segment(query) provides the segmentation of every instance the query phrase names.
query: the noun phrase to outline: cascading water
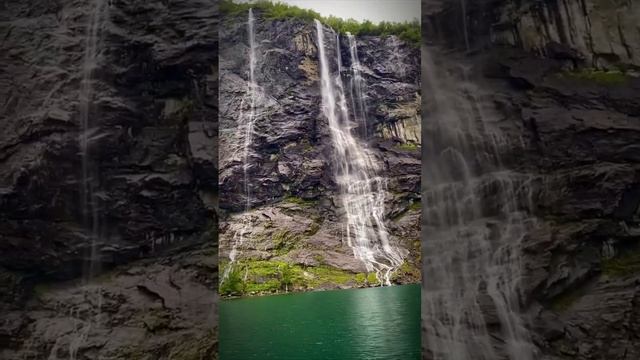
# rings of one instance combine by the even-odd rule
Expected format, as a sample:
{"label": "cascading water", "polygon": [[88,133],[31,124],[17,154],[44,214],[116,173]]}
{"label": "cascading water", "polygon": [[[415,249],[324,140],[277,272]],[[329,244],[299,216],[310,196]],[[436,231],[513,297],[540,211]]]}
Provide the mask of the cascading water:
{"label": "cascading water", "polygon": [[93,98],[93,73],[99,62],[99,48],[100,30],[106,15],[106,0],[95,0],[88,19],[85,42],[85,51],[82,72],[82,78],[80,88],[79,114],[81,122],[80,147],[82,159],[81,204],[84,228],[90,230],[91,246],[87,267],[84,272],[85,278],[90,279],[99,272],[100,261],[98,251],[99,223],[99,213],[94,189],[97,176],[91,167],[91,157],[89,145],[98,129],[90,123]]}
{"label": "cascading water", "polygon": [[[81,190],[81,206],[83,227],[87,230],[91,245],[88,257],[85,261],[86,266],[83,270],[83,280],[87,283],[84,289],[86,298],[91,304],[95,304],[95,311],[90,313],[91,318],[81,317],[72,311],[72,317],[79,319],[76,324],[75,331],[76,336],[69,344],[69,354],[70,360],[75,360],[81,347],[86,341],[89,333],[96,324],[100,325],[100,318],[103,300],[101,286],[88,284],[92,279],[99,274],[101,265],[100,247],[100,232],[99,201],[96,191],[99,179],[95,165],[91,161],[91,142],[101,137],[98,126],[91,123],[91,119],[94,115],[92,107],[94,96],[94,72],[100,62],[100,40],[101,30],[108,14],[107,0],[94,0],[89,3],[91,7],[88,16],[85,38],[85,46],[79,97],[79,114],[81,129],[79,137],[79,143],[82,161]],[[56,356],[53,349],[50,357]]]}
{"label": "cascading water", "polygon": [[367,131],[368,126],[367,121],[366,108],[367,108],[365,96],[363,90],[366,85],[363,77],[361,73],[361,66],[358,55],[357,45],[357,41],[355,36],[347,32],[351,62],[351,70],[352,74],[350,84],[351,101],[355,120],[361,126],[363,135],[366,137],[368,136]]}
{"label": "cascading water", "polygon": [[521,289],[521,245],[523,237],[537,224],[532,216],[532,177],[501,169],[499,148],[508,142],[489,118],[478,99],[474,85],[458,78],[439,79],[447,70],[436,68],[427,49],[422,49],[424,84],[428,85],[430,102],[426,109],[428,113],[425,123],[427,148],[424,157],[426,161],[424,231],[427,240],[423,243],[423,277],[422,313],[425,332],[425,358],[445,360],[492,360],[496,359],[529,360],[536,358],[535,349],[520,313]]}
{"label": "cascading water", "polygon": [[460,0],[462,16],[463,30],[464,37],[466,50],[468,51],[470,50],[469,35],[468,30],[467,9],[466,0]]}
{"label": "cascading water", "polygon": [[[336,77],[332,77],[326,51],[324,37],[324,28],[320,22],[316,19],[317,38],[320,68],[322,103],[322,113],[327,118],[334,147],[335,161],[334,174],[339,188],[342,205],[346,214],[346,239],[356,258],[363,262],[368,272],[374,272],[381,285],[391,285],[391,275],[403,262],[403,256],[398,249],[390,244],[389,237],[384,221],[384,196],[386,185],[386,179],[378,175],[380,169],[366,147],[355,138],[352,133],[353,124],[349,120],[347,104],[341,75],[339,67]],[[341,68],[339,37],[336,36],[336,54],[338,65]]]}
{"label": "cascading water", "polygon": [[[247,93],[249,100],[249,107],[248,111],[244,113],[242,126],[244,126],[243,163],[243,177],[245,197],[245,211],[249,211],[251,207],[251,194],[249,170],[251,166],[249,159],[253,137],[253,131],[256,118],[256,104],[259,88],[255,78],[256,58],[255,25],[255,19],[252,8],[249,8],[247,27],[249,46],[249,79]],[[233,239],[233,246],[229,256],[231,263],[226,267],[221,280],[223,281],[227,278],[237,259],[238,249],[243,244],[245,234],[250,230],[250,224],[248,218],[243,218],[243,222],[240,230],[235,233]]]}

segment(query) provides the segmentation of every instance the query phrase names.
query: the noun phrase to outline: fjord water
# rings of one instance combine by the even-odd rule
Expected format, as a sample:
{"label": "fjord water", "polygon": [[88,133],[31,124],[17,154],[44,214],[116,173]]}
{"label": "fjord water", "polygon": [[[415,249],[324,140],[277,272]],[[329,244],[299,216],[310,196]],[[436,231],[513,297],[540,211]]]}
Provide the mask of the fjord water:
{"label": "fjord water", "polygon": [[221,360],[382,360],[420,360],[420,285],[399,286],[333,291],[323,291],[221,301],[219,323]]}

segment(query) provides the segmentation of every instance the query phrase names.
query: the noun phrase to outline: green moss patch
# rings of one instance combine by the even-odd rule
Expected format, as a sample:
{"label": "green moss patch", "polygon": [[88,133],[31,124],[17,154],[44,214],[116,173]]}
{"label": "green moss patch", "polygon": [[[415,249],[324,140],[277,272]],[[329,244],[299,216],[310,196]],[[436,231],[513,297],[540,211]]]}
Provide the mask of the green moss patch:
{"label": "green moss patch", "polygon": [[550,303],[550,308],[557,312],[562,312],[567,310],[578,300],[583,296],[583,292],[578,290],[572,290],[574,291],[569,290],[553,298]]}
{"label": "green moss patch", "polygon": [[401,278],[406,281],[413,282],[419,282],[421,278],[421,272],[420,268],[413,264],[405,261],[400,267],[393,275],[393,280]]}
{"label": "green moss patch", "polygon": [[[374,273],[354,273],[324,265],[309,267],[290,264],[283,261],[267,260],[244,260],[234,264],[234,268],[220,285],[219,290],[221,295],[247,295],[282,292],[286,291],[314,289],[325,286],[348,285],[356,286],[373,285],[378,283]],[[223,273],[227,264],[221,264],[221,273]]]}
{"label": "green moss patch", "polygon": [[273,234],[272,239],[273,244],[276,255],[282,255],[286,254],[295,248],[302,238],[300,234],[294,233],[286,229],[277,231]]}
{"label": "green moss patch", "polygon": [[415,201],[414,201],[410,204],[408,209],[416,211],[417,210],[421,210],[421,201],[417,200]]}
{"label": "green moss patch", "polygon": [[621,70],[599,70],[591,68],[582,69],[571,71],[566,71],[559,74],[560,77],[572,79],[586,82],[590,82],[602,85],[608,85],[606,86],[625,84],[630,78],[630,76]]}
{"label": "green moss patch", "polygon": [[621,277],[640,273],[640,250],[635,250],[635,251],[613,258],[603,260],[601,264],[602,273],[609,276],[616,277]]}
{"label": "green moss patch", "polygon": [[317,201],[313,200],[306,200],[296,196],[287,196],[284,200],[285,202],[298,205],[305,207],[310,207],[316,205],[317,205]]}
{"label": "green moss patch", "polygon": [[397,149],[403,151],[418,151],[422,148],[417,144],[413,143],[401,143],[394,146]]}

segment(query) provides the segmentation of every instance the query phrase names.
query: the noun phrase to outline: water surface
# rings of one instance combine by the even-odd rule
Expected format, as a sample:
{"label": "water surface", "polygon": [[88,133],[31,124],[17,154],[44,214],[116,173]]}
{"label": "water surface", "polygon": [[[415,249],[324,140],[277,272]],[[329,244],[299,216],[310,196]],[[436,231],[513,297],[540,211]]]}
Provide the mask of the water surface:
{"label": "water surface", "polygon": [[420,285],[405,285],[388,287],[334,291],[324,291],[220,301],[220,355],[222,360],[244,360],[249,359],[272,360],[420,360]]}

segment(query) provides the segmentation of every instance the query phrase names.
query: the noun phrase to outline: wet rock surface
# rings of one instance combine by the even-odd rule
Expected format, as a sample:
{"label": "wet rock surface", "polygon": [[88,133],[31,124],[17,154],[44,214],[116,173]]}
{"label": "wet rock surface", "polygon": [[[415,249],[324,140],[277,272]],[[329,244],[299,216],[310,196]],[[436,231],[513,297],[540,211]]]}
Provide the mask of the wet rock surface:
{"label": "wet rock surface", "polygon": [[[341,209],[331,161],[333,148],[327,121],[322,114],[316,28],[313,22],[294,19],[266,20],[255,10],[256,64],[255,75],[258,86],[253,139],[249,149],[247,174],[249,181],[251,211],[243,212],[247,203],[244,178],[244,155],[245,133],[243,125],[250,105],[248,90],[249,64],[249,47],[247,31],[247,14],[228,16],[221,27],[220,87],[220,180],[221,192],[220,207],[225,213],[220,232],[221,259],[226,260],[243,225],[249,224],[250,231],[239,251],[239,261],[281,261],[303,267],[329,266],[356,274],[364,271],[362,263],[355,258],[344,237],[342,219],[345,210]],[[417,270],[419,242],[420,124],[419,50],[393,36],[383,37],[365,37],[357,37],[362,76],[366,82],[367,124],[353,124],[361,140],[367,138],[368,149],[383,167],[381,173],[388,177],[386,213],[392,238],[408,255],[408,266],[416,270],[397,279],[398,283],[415,282],[419,277]],[[343,34],[339,37],[344,87],[351,87],[351,59],[348,38]],[[337,69],[336,33],[327,32],[327,52],[333,68]],[[292,244],[278,248],[275,243],[284,230],[293,235]],[[353,112],[355,107],[347,94],[349,111]]]}
{"label": "wet rock surface", "polygon": [[[186,0],[172,1],[68,1],[48,2],[37,1],[5,2],[0,8],[1,51],[0,96],[4,100],[0,108],[0,237],[3,329],[0,338],[1,357],[6,358],[126,358],[162,359],[185,344],[181,338],[203,339],[203,356],[210,359],[216,347],[215,322],[201,313],[215,314],[217,271],[215,264],[217,157],[217,4],[213,1]],[[97,5],[104,6],[97,31],[97,61],[91,77],[92,97],[88,111],[89,130],[83,134],[82,84],[89,21]],[[182,291],[161,297],[181,297],[180,302],[162,308],[151,295],[140,294],[147,278],[167,286],[173,281]],[[88,183],[94,193],[86,211],[95,215],[97,226],[88,225],[83,214],[82,157],[79,138],[88,137]],[[101,276],[110,277],[109,281],[96,280],[85,286],[79,280],[91,262]],[[134,317],[155,312],[164,325],[151,330]],[[192,255],[200,265],[182,262]],[[175,270],[176,279],[166,280],[166,273]],[[211,248],[203,256],[202,244]],[[190,358],[202,358],[194,353]]]}
{"label": "wet rock surface", "polygon": [[[638,20],[637,5],[622,1],[612,8],[602,8],[608,2],[582,1],[579,11],[572,11],[574,5],[570,1],[520,2],[519,13],[498,1],[478,3],[467,8],[469,47],[465,46],[460,5],[453,2],[428,3],[433,5],[433,14],[425,14],[430,47],[440,71],[445,71],[465,82],[453,91],[476,100],[475,121],[483,122],[498,132],[505,141],[465,134],[476,146],[495,149],[509,178],[523,177],[527,196],[517,199],[524,209],[532,204],[529,214],[538,224],[524,237],[522,260],[523,272],[521,305],[540,359],[629,359],[638,357],[640,346],[636,333],[638,278],[639,203],[638,192],[640,177],[639,147],[640,81],[635,72],[637,58],[627,55],[620,38],[638,36],[623,24],[630,19]],[[538,10],[537,6],[546,8],[546,17],[528,24],[552,30],[531,34],[537,45],[488,36],[493,31],[473,31],[484,23],[478,15],[488,11],[502,16],[503,22],[513,21],[517,28]],[[566,37],[557,34],[558,21],[567,19],[567,11],[574,24],[587,15],[591,20],[591,29],[566,30]],[[477,184],[485,189],[485,203],[490,204],[496,188]],[[585,48],[576,43],[577,39],[592,37],[591,47]],[[616,13],[603,29],[600,22],[611,12]],[[423,135],[427,142],[430,134],[427,115]],[[497,214],[489,205],[484,211],[489,216]],[[614,27],[616,36],[607,38],[610,27]],[[425,113],[429,113],[429,100],[425,99]],[[481,171],[481,166],[472,164],[474,171]],[[500,328],[493,333],[500,338]],[[559,51],[550,52],[552,45]]]}

